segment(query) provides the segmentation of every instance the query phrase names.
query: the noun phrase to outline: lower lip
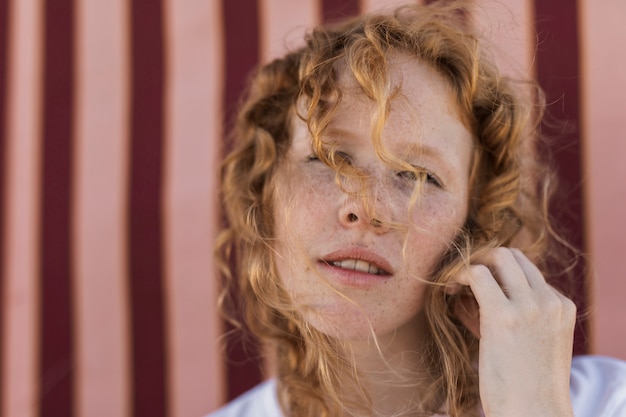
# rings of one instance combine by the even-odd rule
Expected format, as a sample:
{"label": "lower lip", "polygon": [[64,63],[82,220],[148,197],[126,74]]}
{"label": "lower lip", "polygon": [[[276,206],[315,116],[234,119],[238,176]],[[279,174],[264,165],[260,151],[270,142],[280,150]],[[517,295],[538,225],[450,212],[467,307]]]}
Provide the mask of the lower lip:
{"label": "lower lip", "polygon": [[384,283],[391,279],[392,275],[377,275],[353,270],[345,269],[323,262],[319,262],[320,269],[323,271],[324,275],[343,286],[362,288],[367,288]]}

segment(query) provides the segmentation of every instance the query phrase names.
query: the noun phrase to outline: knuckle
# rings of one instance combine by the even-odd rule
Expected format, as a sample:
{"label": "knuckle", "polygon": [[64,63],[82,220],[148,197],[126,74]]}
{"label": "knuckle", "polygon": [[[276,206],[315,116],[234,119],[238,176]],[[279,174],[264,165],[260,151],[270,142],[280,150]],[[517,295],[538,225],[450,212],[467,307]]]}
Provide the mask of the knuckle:
{"label": "knuckle", "polygon": [[510,254],[510,249],[506,247],[500,246],[501,247],[494,248],[492,251],[493,255],[497,257],[508,256],[507,254]]}
{"label": "knuckle", "polygon": [[492,250],[491,255],[492,261],[496,264],[500,264],[503,262],[507,261],[512,258],[513,258],[513,254],[511,252],[509,248],[503,247],[497,247]]}
{"label": "knuckle", "polygon": [[473,265],[471,268],[470,274],[473,280],[476,281],[481,281],[491,276],[491,272],[487,266],[480,264],[478,265]]}
{"label": "knuckle", "polygon": [[545,310],[549,317],[559,318],[559,321],[565,324],[575,321],[576,317],[577,308],[574,302],[564,296],[560,297],[553,293],[553,296],[548,299],[545,306]]}
{"label": "knuckle", "polygon": [[569,318],[575,318],[577,314],[577,307],[575,303],[570,299],[566,298],[563,303],[564,304],[563,308],[565,315]]}
{"label": "knuckle", "polygon": [[555,294],[551,294],[547,296],[546,295],[544,303],[545,307],[544,308],[547,312],[552,313],[560,313],[563,309],[563,303]]}

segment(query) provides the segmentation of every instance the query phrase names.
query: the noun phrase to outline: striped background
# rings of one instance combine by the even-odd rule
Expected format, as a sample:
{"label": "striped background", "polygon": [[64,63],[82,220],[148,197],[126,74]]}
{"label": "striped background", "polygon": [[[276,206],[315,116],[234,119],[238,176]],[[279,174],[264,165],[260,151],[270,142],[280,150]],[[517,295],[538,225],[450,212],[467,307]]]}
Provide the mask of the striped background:
{"label": "striped background", "polygon": [[[0,416],[5,417],[200,417],[260,380],[254,346],[243,347],[231,340],[225,352],[217,341],[223,327],[214,307],[218,285],[211,256],[213,239],[219,219],[216,197],[216,166],[222,146],[225,121],[230,121],[246,75],[257,62],[265,62],[297,43],[307,26],[399,2],[387,0],[0,0]],[[485,23],[485,36],[508,57],[502,61],[503,70],[521,76],[536,76],[547,91],[551,115],[566,122],[566,129],[547,131],[558,139],[553,146],[566,197],[557,212],[572,231],[572,239],[587,252],[595,268],[578,286],[580,304],[589,308],[590,318],[578,328],[576,351],[608,354],[626,359],[626,312],[622,301],[626,286],[622,264],[626,254],[626,166],[622,159],[626,152],[626,56],[621,52],[626,41],[626,0],[593,1],[480,0],[481,10],[474,18]]]}

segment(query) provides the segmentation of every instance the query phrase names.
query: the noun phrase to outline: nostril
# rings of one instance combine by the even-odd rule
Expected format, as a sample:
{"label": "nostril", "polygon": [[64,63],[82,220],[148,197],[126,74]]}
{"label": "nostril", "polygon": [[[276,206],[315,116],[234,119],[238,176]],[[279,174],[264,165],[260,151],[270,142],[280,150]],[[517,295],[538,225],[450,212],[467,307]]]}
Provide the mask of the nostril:
{"label": "nostril", "polygon": [[359,220],[357,215],[353,213],[349,213],[347,217],[349,222],[353,223]]}

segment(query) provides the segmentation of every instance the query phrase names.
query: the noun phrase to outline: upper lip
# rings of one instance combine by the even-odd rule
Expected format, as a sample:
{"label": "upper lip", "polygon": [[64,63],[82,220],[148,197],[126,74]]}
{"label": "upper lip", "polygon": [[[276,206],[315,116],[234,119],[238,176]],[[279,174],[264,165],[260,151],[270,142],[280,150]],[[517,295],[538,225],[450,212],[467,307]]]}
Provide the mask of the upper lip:
{"label": "upper lip", "polygon": [[325,263],[329,264],[350,259],[358,260],[367,262],[379,269],[385,275],[393,275],[393,269],[387,260],[373,252],[362,248],[343,248],[329,253],[322,257],[321,261]]}

